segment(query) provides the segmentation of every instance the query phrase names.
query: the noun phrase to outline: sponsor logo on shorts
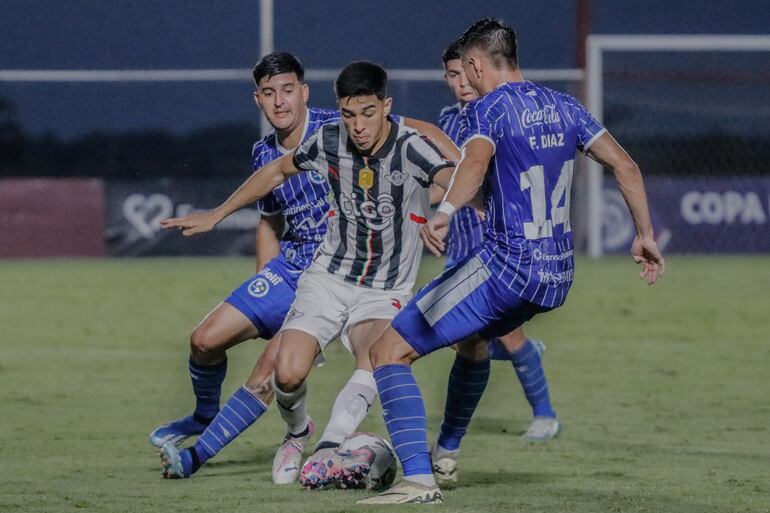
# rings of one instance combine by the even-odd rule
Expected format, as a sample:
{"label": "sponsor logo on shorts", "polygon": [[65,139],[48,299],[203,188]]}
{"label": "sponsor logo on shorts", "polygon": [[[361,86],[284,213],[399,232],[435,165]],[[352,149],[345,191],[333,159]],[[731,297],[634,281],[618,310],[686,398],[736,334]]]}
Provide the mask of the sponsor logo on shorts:
{"label": "sponsor logo on shorts", "polygon": [[270,289],[270,282],[263,277],[258,277],[249,284],[248,289],[248,293],[252,296],[258,298],[264,297],[268,293]]}
{"label": "sponsor logo on shorts", "polygon": [[391,303],[396,309],[400,310],[402,309],[402,305],[399,299],[397,299],[393,298],[392,300],[391,298]]}

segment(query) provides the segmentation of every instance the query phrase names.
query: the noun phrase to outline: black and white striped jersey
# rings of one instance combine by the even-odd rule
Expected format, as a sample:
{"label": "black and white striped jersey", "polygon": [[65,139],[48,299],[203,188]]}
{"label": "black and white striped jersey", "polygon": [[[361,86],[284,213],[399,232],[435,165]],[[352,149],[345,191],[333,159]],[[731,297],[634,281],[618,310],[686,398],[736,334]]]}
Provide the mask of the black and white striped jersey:
{"label": "black and white striped jersey", "polygon": [[315,256],[312,267],[341,277],[347,282],[358,286],[384,290],[411,291],[415,282],[423,247],[419,234],[420,225],[426,222],[428,207],[428,188],[435,174],[442,169],[453,166],[428,139],[391,117],[390,131],[386,141],[379,150],[370,156],[361,155],[349,139],[342,121],[325,125],[295,151],[293,159],[298,169],[317,172],[328,180],[332,194],[327,233]]}

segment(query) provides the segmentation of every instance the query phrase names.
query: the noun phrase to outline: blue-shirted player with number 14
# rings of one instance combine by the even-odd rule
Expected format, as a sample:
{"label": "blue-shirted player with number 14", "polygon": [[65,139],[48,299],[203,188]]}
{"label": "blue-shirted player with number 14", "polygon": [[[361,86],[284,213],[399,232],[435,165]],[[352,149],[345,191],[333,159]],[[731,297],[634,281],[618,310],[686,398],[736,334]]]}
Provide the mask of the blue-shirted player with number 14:
{"label": "blue-shirted player with number 14", "polygon": [[[640,275],[652,285],[666,267],[655,242],[642,177],[638,166],[574,97],[525,81],[518,67],[516,33],[499,20],[484,19],[472,25],[459,40],[462,64],[470,84],[481,96],[466,106],[463,123],[466,133],[462,158],[442,204],[420,233],[432,252],[441,253],[453,212],[473,199],[481,188],[486,214],[484,241],[470,256],[434,279],[409,302],[369,351],[387,428],[404,472],[404,481],[384,493],[361,501],[365,504],[442,503],[442,494],[434,478],[427,440],[424,402],[411,370],[411,363],[434,350],[459,343],[458,351],[487,353],[487,340],[508,334],[533,317],[563,305],[574,276],[574,249],[569,217],[569,200],[575,151],[579,150],[613,170],[638,232],[630,250],[635,261],[643,266]],[[463,394],[464,416],[469,422],[481,395],[476,398]],[[461,381],[454,391],[468,392]]]}
{"label": "blue-shirted player with number 14", "polygon": [[[506,361],[512,364],[532,411],[533,419],[523,436],[527,440],[539,442],[550,440],[560,432],[560,422],[551,404],[548,383],[542,361],[542,354],[545,348],[542,342],[528,339],[521,327],[507,336],[489,341],[490,359]],[[442,56],[445,80],[457,103],[443,108],[439,117],[439,127],[461,148],[465,136],[461,131],[462,113],[466,104],[476,99],[478,95],[468,82],[461,64],[459,44],[455,41],[447,47]],[[456,469],[460,443],[467,427],[462,403],[456,404],[447,403],[439,437],[433,449],[434,472],[440,484],[453,485],[457,480]],[[453,215],[446,241],[447,269],[466,259],[483,240],[484,225],[478,211],[469,205],[461,208]],[[475,395],[486,387],[490,371],[489,357],[476,361],[467,358],[461,353],[457,353],[449,379],[449,387],[454,387],[465,375],[470,379],[465,384],[470,395]]]}

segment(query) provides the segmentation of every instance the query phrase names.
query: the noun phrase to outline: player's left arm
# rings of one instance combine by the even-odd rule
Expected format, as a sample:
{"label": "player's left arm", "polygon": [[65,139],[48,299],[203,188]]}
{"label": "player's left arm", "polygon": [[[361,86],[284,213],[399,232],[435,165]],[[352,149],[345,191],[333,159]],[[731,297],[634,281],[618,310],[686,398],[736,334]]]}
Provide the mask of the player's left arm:
{"label": "player's left arm", "polygon": [[646,279],[649,285],[655,283],[656,279],[665,272],[665,261],[656,244],[641,170],[633,160],[607,131],[596,139],[586,151],[587,155],[604,166],[612,170],[619,188],[628,207],[637,232],[631,251],[634,261],[644,267],[639,276]]}
{"label": "player's left arm", "polygon": [[452,213],[458,209],[479,197],[479,192],[483,183],[489,164],[495,152],[495,146],[486,138],[479,137],[470,139],[463,147],[462,158],[457,166],[456,170],[446,169],[439,171],[434,177],[434,182],[448,190],[437,212],[422,228],[421,235],[428,249],[438,257],[445,249],[444,240],[447,234]]}

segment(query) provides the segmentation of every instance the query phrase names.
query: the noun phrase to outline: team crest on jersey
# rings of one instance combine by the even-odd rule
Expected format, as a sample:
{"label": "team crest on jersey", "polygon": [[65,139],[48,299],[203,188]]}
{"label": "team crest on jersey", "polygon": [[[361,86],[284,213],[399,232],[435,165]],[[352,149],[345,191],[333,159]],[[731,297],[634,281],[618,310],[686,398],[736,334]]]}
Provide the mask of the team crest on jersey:
{"label": "team crest on jersey", "polygon": [[399,170],[391,170],[389,173],[384,175],[385,180],[396,186],[402,186],[406,182],[408,178],[408,174],[403,172]]}
{"label": "team crest on jersey", "polygon": [[321,184],[325,183],[325,180],[323,176],[315,171],[309,171],[308,173],[310,181],[313,183],[317,184]]}
{"label": "team crest on jersey", "polygon": [[258,277],[250,283],[248,287],[248,291],[250,295],[256,298],[260,298],[266,296],[270,289],[270,284],[268,280],[263,277]]}

